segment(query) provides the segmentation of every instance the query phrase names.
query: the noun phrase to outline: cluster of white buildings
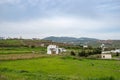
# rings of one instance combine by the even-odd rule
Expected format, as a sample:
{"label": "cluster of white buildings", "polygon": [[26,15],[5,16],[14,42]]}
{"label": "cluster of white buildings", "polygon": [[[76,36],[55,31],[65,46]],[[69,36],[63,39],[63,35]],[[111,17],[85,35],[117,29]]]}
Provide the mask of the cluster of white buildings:
{"label": "cluster of white buildings", "polygon": [[120,53],[120,49],[113,50],[109,51],[104,51],[105,47],[106,48],[104,44],[101,45],[102,50],[101,57],[103,59],[112,59],[112,54],[110,53]]}
{"label": "cluster of white buildings", "polygon": [[120,49],[115,49],[117,50],[106,51],[102,51],[102,53],[120,53]]}
{"label": "cluster of white buildings", "polygon": [[[112,59],[112,54],[110,53],[120,53],[120,49],[113,50],[109,51],[104,51],[105,47],[105,45],[103,43],[101,46],[102,50],[101,57],[103,59]],[[66,49],[62,48],[60,48],[56,45],[49,45],[47,48],[47,54],[58,54],[64,52],[66,52]],[[85,47],[86,47],[86,46],[85,45]]]}
{"label": "cluster of white buildings", "polygon": [[58,46],[54,45],[49,45],[47,48],[47,54],[58,54],[64,52],[65,52],[67,51],[63,48],[59,48]]}
{"label": "cluster of white buildings", "polygon": [[111,59],[112,58],[112,54],[110,53],[120,53],[120,49],[115,49],[117,50],[106,51],[102,51],[101,55],[102,59]]}
{"label": "cluster of white buildings", "polygon": [[111,50],[111,53],[120,53],[120,49],[115,49],[117,50]]}

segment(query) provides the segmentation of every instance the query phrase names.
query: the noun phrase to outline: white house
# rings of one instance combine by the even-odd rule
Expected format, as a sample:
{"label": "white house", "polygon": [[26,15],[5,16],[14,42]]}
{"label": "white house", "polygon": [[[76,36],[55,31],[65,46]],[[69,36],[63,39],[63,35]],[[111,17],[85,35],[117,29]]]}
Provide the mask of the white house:
{"label": "white house", "polygon": [[105,48],[105,44],[101,44],[100,48],[101,46],[102,49],[102,53],[104,51],[106,47]]}
{"label": "white house", "polygon": [[83,48],[88,48],[88,45],[83,45]]}
{"label": "white house", "polygon": [[59,49],[58,46],[54,45],[49,45],[47,48],[47,54],[58,54],[59,53]]}
{"label": "white house", "polygon": [[111,51],[102,51],[101,56],[102,59],[112,59],[112,56]]}
{"label": "white house", "polygon": [[120,53],[120,49],[116,49],[115,51],[116,53]]}
{"label": "white house", "polygon": [[111,53],[120,53],[120,49],[115,49],[117,50],[111,50]]}
{"label": "white house", "polygon": [[105,44],[101,44],[100,48],[101,46],[101,48],[105,47]]}
{"label": "white house", "polygon": [[59,48],[59,52],[61,53],[62,52],[66,52],[66,49],[62,48]]}
{"label": "white house", "polygon": [[112,57],[112,55],[110,54],[101,54],[101,58],[104,59],[111,59]]}
{"label": "white house", "polygon": [[59,48],[58,46],[54,45],[49,45],[47,48],[47,54],[58,54],[62,52],[66,52],[67,51],[63,48]]}
{"label": "white house", "polygon": [[111,51],[102,51],[102,54],[109,53],[111,53]]}

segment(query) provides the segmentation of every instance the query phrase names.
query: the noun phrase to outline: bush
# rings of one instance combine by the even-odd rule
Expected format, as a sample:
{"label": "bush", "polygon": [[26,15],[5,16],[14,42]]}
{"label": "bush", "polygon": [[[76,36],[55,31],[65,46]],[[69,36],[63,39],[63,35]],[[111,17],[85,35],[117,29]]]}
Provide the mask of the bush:
{"label": "bush", "polygon": [[91,49],[83,49],[80,53],[79,51],[78,56],[84,57],[88,57],[88,56],[96,54],[94,55],[99,54],[101,54],[101,48],[93,48]]}
{"label": "bush", "polygon": [[100,48],[94,48],[93,51],[94,54],[101,54],[102,49]]}
{"label": "bush", "polygon": [[78,56],[84,57],[83,56],[85,57],[85,51],[83,49],[82,51],[78,53]]}
{"label": "bush", "polygon": [[119,56],[119,53],[116,53],[116,56]]}
{"label": "bush", "polygon": [[116,80],[114,77],[110,76],[111,77],[107,77],[97,78],[88,78],[88,80]]}
{"label": "bush", "polygon": [[73,57],[74,56],[76,55],[74,51],[70,51],[72,52],[70,53]]}

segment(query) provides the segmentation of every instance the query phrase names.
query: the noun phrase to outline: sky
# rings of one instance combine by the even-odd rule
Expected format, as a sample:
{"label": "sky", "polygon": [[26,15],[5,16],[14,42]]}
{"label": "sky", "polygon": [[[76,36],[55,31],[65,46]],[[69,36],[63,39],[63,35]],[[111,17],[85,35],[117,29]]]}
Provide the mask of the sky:
{"label": "sky", "polygon": [[85,37],[103,39],[120,39],[120,0],[0,0],[0,36],[3,37],[14,37],[33,38],[42,38],[50,36],[55,36],[59,37],[63,36],[72,37],[77,37],[77,38],[81,37]]}

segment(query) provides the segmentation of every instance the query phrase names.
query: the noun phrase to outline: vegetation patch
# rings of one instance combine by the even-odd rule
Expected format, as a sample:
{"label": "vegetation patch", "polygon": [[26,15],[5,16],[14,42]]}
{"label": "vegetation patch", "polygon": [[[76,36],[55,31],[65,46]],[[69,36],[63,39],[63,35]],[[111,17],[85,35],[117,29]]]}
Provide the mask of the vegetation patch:
{"label": "vegetation patch", "polygon": [[97,60],[85,59],[81,58],[80,60],[78,59],[73,59],[76,57],[66,56],[52,56],[48,57],[34,59],[24,60],[4,61],[1,61],[0,68],[0,73],[2,77],[0,78],[4,78],[3,80],[37,80],[119,80],[120,78],[120,66],[119,61],[113,60]]}

